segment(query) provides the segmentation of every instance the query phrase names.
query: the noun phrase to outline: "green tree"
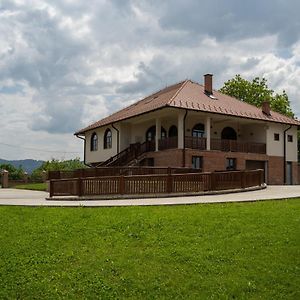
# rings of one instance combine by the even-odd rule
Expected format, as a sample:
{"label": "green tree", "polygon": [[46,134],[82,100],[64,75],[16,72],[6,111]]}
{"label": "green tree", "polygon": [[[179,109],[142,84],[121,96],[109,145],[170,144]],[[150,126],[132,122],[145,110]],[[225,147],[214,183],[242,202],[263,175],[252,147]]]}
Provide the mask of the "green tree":
{"label": "green tree", "polygon": [[68,160],[61,160],[53,159],[49,161],[44,162],[43,164],[32,172],[31,178],[35,180],[40,180],[42,177],[42,173],[44,170],[47,171],[69,170],[81,169],[87,167],[80,161],[79,157],[74,159]]}
{"label": "green tree", "polygon": [[10,164],[0,164],[0,170],[5,170],[9,172],[9,179],[12,180],[19,180],[24,178],[24,170],[23,170],[20,165],[19,168],[17,168]]}
{"label": "green tree", "polygon": [[261,108],[263,101],[269,101],[272,110],[293,118],[294,115],[290,106],[288,96],[284,90],[283,90],[282,94],[274,93],[274,91],[270,89],[267,84],[267,80],[264,78],[255,77],[251,82],[241,77],[238,73],[235,77],[225,82],[223,87],[219,91],[223,93],[229,95],[253,105]]}

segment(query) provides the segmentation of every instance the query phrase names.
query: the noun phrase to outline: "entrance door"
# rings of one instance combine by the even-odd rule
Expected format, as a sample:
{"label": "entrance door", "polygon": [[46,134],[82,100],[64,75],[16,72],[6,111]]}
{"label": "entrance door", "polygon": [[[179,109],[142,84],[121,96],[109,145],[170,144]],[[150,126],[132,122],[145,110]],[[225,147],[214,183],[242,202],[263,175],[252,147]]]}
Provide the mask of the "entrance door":
{"label": "entrance door", "polygon": [[292,177],[292,162],[287,162],[286,169],[286,184],[291,185],[292,185],[293,180]]}

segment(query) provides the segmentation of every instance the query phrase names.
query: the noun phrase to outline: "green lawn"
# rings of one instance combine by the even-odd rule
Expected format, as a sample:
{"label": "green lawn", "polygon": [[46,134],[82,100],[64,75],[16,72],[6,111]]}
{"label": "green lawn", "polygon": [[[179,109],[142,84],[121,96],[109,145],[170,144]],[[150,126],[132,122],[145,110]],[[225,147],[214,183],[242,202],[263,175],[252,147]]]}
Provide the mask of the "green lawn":
{"label": "green lawn", "polygon": [[14,188],[19,189],[33,190],[42,191],[46,191],[46,183],[30,183],[26,184],[23,184],[15,186],[14,187]]}
{"label": "green lawn", "polygon": [[97,299],[123,298],[138,299],[300,299],[300,199],[246,203],[153,207],[75,208],[15,207],[0,207],[0,299]]}

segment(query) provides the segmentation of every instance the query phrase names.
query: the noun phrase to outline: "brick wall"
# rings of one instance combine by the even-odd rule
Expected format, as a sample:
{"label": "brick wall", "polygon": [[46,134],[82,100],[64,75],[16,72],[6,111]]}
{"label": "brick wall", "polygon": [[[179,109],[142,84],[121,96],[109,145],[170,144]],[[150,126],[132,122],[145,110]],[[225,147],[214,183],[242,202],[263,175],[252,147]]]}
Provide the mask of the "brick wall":
{"label": "brick wall", "polygon": [[284,184],[284,180],[283,161],[283,157],[274,156],[270,156],[268,162],[268,183],[271,184],[275,184],[279,185],[280,184]]}
{"label": "brick wall", "polygon": [[[243,153],[235,152],[207,151],[203,151],[192,149],[185,149],[185,167],[192,168],[192,156],[203,156],[203,172],[209,172],[221,170],[226,170],[226,158],[236,158],[236,167],[238,170],[242,170],[246,168],[246,160],[261,161],[268,161],[268,173],[267,184],[284,184],[283,163],[283,157],[272,156],[268,156],[264,154]],[[154,166],[175,167],[183,167],[183,149],[169,149],[169,150],[147,153],[147,155],[145,156],[154,158]],[[293,184],[299,184],[298,178],[300,178],[300,166],[295,162],[293,162]]]}

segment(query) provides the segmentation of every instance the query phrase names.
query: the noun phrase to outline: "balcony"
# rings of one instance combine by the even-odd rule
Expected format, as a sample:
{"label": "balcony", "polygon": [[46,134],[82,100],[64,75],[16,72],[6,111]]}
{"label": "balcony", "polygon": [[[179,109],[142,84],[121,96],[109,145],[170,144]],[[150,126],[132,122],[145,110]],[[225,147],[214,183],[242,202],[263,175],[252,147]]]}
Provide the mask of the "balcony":
{"label": "balcony", "polygon": [[245,142],[235,140],[217,139],[211,139],[211,149],[214,150],[218,150],[226,152],[236,152],[253,153],[266,154],[266,145],[265,143]]}
{"label": "balcony", "polygon": [[[211,139],[211,145],[210,150],[217,150],[225,152],[236,152],[251,153],[266,154],[266,144],[264,143],[247,142],[234,140],[218,139]],[[206,150],[207,142],[206,138],[195,137],[191,137],[185,136],[185,148],[195,149],[202,150]],[[178,137],[172,137],[159,140],[159,150],[173,149],[178,147]]]}

